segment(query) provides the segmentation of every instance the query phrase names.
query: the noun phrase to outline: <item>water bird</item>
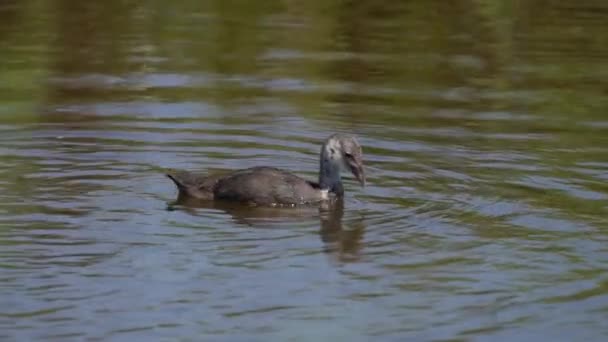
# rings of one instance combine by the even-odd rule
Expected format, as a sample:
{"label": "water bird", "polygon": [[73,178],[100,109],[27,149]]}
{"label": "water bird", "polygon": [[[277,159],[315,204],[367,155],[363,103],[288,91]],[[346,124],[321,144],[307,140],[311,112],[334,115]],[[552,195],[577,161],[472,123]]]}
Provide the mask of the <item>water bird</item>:
{"label": "water bird", "polygon": [[320,162],[318,182],[309,181],[285,170],[266,166],[259,166],[230,172],[226,174],[210,175],[200,175],[185,171],[174,171],[166,174],[177,186],[179,193],[179,198],[188,198],[200,200],[220,200],[245,203],[256,206],[293,206],[318,203],[343,196],[344,190],[341,179],[341,171],[349,170],[364,188],[365,184],[365,175],[363,162],[362,148],[354,136],[345,134],[333,134],[325,140],[321,147],[320,154]]}

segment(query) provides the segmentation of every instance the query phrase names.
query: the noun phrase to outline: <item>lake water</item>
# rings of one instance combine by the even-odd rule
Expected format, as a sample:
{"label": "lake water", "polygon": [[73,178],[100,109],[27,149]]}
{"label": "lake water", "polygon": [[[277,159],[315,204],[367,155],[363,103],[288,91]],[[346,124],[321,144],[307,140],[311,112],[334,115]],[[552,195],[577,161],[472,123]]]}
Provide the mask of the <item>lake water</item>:
{"label": "lake water", "polygon": [[[584,341],[606,341],[608,335],[608,3],[587,1],[571,2],[284,1],[136,2],[29,1],[4,1],[0,7],[0,325],[0,340],[221,341]],[[210,172],[265,165],[281,167],[315,180],[320,142],[333,132],[355,133],[363,146],[368,184],[363,189],[349,176],[345,181],[346,194],[342,207],[279,209],[173,205],[177,190],[162,171],[173,168]]]}

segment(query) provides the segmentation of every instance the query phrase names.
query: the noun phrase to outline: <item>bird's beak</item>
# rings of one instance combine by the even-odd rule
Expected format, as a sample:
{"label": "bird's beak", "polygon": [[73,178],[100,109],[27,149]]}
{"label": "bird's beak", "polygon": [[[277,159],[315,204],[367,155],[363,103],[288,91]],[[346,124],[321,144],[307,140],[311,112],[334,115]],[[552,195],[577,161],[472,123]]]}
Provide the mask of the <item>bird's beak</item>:
{"label": "bird's beak", "polygon": [[366,182],[365,179],[365,174],[362,160],[357,158],[358,159],[352,159],[348,161],[348,165],[352,173],[359,182],[360,183],[362,187],[364,187]]}

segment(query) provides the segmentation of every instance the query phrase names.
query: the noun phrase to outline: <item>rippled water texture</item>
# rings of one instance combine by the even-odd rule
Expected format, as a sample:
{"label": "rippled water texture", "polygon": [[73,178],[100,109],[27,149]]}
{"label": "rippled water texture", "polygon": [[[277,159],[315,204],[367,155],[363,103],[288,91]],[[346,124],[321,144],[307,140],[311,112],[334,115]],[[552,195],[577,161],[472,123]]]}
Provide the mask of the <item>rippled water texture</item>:
{"label": "rippled water texture", "polygon": [[[357,341],[475,340],[480,341],[603,341],[608,339],[608,92],[608,5],[603,2],[411,1],[276,1],[88,2],[30,0],[1,2],[0,17],[0,341],[28,340]],[[177,190],[162,174],[167,167],[212,172],[266,164],[288,169],[308,178],[317,178],[319,143],[332,132],[356,133],[364,147],[368,184],[363,190],[349,176],[342,208],[255,209],[232,206],[172,204]]]}

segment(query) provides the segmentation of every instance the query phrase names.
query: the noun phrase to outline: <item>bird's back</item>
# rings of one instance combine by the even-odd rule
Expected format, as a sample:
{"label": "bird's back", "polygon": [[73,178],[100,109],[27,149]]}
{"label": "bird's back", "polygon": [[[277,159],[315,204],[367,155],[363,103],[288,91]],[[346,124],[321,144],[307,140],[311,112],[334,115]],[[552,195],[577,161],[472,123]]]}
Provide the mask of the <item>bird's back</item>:
{"label": "bird's back", "polygon": [[236,201],[250,203],[260,205],[293,205],[317,202],[324,199],[323,193],[316,184],[308,181],[286,171],[270,167],[255,167],[247,169],[240,170],[219,179],[213,188],[214,198],[218,199]]}

